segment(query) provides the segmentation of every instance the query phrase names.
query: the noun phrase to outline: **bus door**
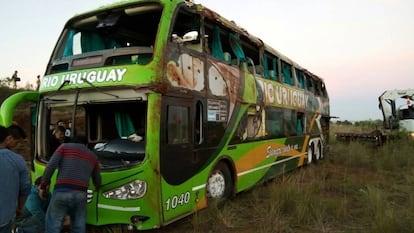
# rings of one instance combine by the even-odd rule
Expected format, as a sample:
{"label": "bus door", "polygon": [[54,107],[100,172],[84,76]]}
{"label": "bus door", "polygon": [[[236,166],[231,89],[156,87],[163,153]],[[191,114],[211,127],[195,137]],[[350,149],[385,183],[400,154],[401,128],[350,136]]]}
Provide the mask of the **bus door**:
{"label": "bus door", "polygon": [[195,167],[193,137],[194,125],[192,121],[193,115],[192,99],[182,98],[164,97],[162,107],[160,149],[160,173],[162,181],[161,193],[162,198],[164,222],[167,222],[178,216],[191,211],[192,210],[191,195],[192,186],[188,180],[194,175]]}

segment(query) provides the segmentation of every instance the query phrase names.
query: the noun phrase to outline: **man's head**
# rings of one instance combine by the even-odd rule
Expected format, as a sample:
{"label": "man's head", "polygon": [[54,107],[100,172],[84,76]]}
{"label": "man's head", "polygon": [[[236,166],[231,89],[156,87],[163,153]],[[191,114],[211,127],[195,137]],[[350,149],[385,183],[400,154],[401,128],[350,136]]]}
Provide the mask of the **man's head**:
{"label": "man's head", "polygon": [[57,126],[61,126],[66,127],[66,122],[62,120],[58,120],[56,123]]}
{"label": "man's head", "polygon": [[66,129],[62,126],[58,126],[54,129],[53,134],[57,140],[58,139],[60,141],[64,141],[65,137],[65,133]]}
{"label": "man's head", "polygon": [[39,195],[40,199],[44,200],[45,199],[48,197],[49,189],[48,185],[45,189],[40,188],[42,187],[41,186],[42,177],[41,176],[39,177],[35,180],[34,184],[38,190]]}
{"label": "man's head", "polygon": [[17,125],[12,125],[7,128],[8,134],[8,135],[5,139],[5,143],[7,148],[11,149],[16,147],[22,140],[26,139],[26,135],[23,129]]}

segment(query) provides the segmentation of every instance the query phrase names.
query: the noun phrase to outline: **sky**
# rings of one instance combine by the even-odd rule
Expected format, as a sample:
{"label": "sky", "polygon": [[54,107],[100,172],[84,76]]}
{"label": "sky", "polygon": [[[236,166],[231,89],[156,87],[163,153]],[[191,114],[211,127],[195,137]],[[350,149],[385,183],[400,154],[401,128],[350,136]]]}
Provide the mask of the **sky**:
{"label": "sky", "polygon": [[[414,0],[291,0],[287,1],[277,0],[195,0],[226,18],[232,20],[252,34],[260,38],[267,44],[308,70],[324,79],[330,97],[331,115],[341,120],[356,121],[382,119],[382,115],[378,107],[378,97],[386,90],[413,88],[414,72],[410,72],[414,64]],[[37,75],[43,76],[48,60],[66,21],[76,14],[110,3],[117,2],[113,0],[96,0],[92,1],[78,0],[17,0],[3,4],[0,10],[0,27],[1,31],[0,42],[0,78],[9,77],[17,69],[22,80],[19,85],[23,87],[28,83],[34,84]]]}

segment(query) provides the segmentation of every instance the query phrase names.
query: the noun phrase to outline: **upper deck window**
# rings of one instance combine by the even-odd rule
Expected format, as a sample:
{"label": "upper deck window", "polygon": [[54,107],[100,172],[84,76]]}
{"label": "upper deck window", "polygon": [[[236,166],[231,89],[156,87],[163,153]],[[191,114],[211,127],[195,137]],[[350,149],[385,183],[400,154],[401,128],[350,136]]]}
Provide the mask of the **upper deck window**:
{"label": "upper deck window", "polygon": [[303,71],[299,70],[300,69],[295,69],[296,73],[296,76],[298,87],[302,89],[305,89],[305,80]]}
{"label": "upper deck window", "polygon": [[282,63],[282,72],[284,83],[288,84],[292,86],[294,85],[294,83],[292,75],[292,66],[288,63],[282,60],[281,65]]}
{"label": "upper deck window", "polygon": [[75,18],[68,22],[55,50],[52,58],[52,62],[55,67],[51,67],[50,71],[71,70],[69,69],[80,68],[97,67],[107,65],[132,64],[136,63],[141,64],[145,64],[151,59],[162,11],[162,6],[156,3],[150,3],[152,4],[138,5],[128,8],[100,12],[94,15],[88,15],[84,17]]}

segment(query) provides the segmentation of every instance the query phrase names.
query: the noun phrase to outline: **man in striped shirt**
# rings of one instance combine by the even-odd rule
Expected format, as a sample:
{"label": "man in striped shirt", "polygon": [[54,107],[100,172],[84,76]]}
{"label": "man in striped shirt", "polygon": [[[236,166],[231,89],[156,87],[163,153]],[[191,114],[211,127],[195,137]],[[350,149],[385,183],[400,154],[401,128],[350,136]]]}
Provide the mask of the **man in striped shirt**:
{"label": "man in striped shirt", "polygon": [[69,214],[71,221],[71,232],[85,233],[86,229],[86,207],[87,201],[86,197],[89,180],[91,176],[96,190],[100,188],[101,182],[100,169],[99,162],[96,155],[86,146],[87,142],[86,137],[74,137],[71,143],[64,143],[57,148],[49,161],[42,177],[42,188],[46,188],[50,183],[50,179],[56,169],[58,169],[57,177],[52,196],[46,215],[46,233],[60,233],[65,216]]}

